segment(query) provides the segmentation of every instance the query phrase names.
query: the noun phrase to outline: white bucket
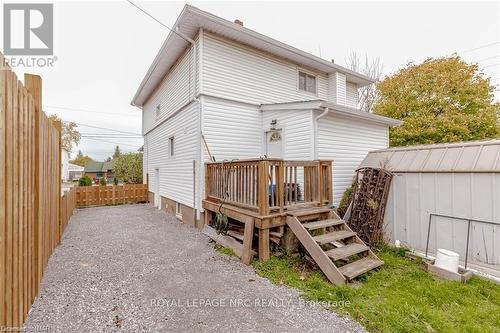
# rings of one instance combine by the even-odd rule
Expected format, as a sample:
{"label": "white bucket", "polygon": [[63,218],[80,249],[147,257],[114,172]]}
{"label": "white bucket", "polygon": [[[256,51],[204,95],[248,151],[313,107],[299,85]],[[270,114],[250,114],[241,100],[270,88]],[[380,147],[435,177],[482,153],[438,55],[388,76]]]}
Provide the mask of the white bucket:
{"label": "white bucket", "polygon": [[443,269],[457,273],[458,273],[459,258],[459,254],[449,250],[443,249],[438,249],[437,252],[436,259],[434,265]]}

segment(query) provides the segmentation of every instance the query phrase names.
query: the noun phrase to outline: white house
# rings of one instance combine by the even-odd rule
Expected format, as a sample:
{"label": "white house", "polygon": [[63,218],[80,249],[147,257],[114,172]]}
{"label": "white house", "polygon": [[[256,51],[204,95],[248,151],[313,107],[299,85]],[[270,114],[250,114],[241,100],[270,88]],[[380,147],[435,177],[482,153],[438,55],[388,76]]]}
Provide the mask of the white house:
{"label": "white house", "polygon": [[[388,128],[400,122],[358,110],[358,88],[374,83],[372,79],[244,27],[241,21],[231,22],[191,6],[185,6],[167,38],[142,81],[131,103],[142,109],[142,131],[145,139],[144,150],[144,179],[149,179],[149,190],[157,207],[167,205],[187,222],[193,223],[193,216],[201,213],[204,185],[204,162],[209,160],[208,150],[218,160],[256,158],[263,155],[291,160],[332,159],[333,165],[334,201],[338,203],[344,190],[351,182],[354,171],[369,151],[388,147]],[[270,140],[271,134],[280,133],[277,140]],[[198,211],[193,215],[193,207]]]}
{"label": "white house", "polygon": [[70,163],[68,165],[68,170],[69,178],[68,178],[70,181],[77,180],[83,176],[84,171],[84,167]]}
{"label": "white house", "polygon": [[64,183],[65,182],[69,180],[69,168],[70,152],[65,148],[61,148],[61,179]]}

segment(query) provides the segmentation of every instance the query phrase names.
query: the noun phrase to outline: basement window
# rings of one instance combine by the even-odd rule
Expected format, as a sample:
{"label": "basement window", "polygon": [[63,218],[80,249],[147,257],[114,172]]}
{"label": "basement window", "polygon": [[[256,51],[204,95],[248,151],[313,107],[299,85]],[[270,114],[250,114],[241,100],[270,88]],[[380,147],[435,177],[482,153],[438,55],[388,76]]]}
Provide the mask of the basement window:
{"label": "basement window", "polygon": [[311,93],[316,94],[316,77],[312,75],[302,72],[299,71],[299,82],[298,87],[299,85],[299,90],[305,91]]}
{"label": "basement window", "polygon": [[177,217],[182,219],[182,215],[181,204],[178,202],[177,201],[175,207],[175,211],[176,217]]}

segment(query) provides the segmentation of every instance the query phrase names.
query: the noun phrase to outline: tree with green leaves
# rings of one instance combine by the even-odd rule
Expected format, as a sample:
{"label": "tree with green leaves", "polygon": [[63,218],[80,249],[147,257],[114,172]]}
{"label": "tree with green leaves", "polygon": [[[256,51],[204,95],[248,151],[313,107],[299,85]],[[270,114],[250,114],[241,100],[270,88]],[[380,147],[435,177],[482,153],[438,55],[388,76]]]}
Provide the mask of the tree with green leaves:
{"label": "tree with green leaves", "polygon": [[115,177],[127,183],[132,183],[137,184],[142,183],[143,179],[143,154],[139,153],[129,153],[125,154],[121,154],[118,158],[114,160],[113,167],[113,172]]}
{"label": "tree with green leaves", "polygon": [[500,129],[498,117],[500,104],[493,101],[493,93],[495,88],[479,69],[477,64],[468,64],[458,56],[454,56],[427,60],[420,64],[411,63],[394,74],[386,78],[378,84],[379,97],[374,107],[374,113],[381,115],[403,120],[402,125],[392,128],[390,132],[390,146],[441,143],[482,139],[499,137]]}
{"label": "tree with green leaves", "polygon": [[62,128],[61,139],[62,147],[69,152],[71,152],[73,145],[78,145],[81,139],[81,135],[77,129],[78,126],[73,122],[64,122],[56,115],[52,115],[48,118],[53,121],[60,121],[62,124]]}
{"label": "tree with green leaves", "polygon": [[92,181],[90,177],[86,175],[85,175],[79,179],[79,186],[92,186]]}
{"label": "tree with green leaves", "polygon": [[71,160],[70,163],[84,167],[89,161],[93,161],[93,159],[92,158],[88,156],[83,154],[81,150],[79,150],[77,155],[75,159]]}
{"label": "tree with green leaves", "polygon": [[113,159],[116,159],[120,157],[121,156],[121,152],[119,147],[118,144],[115,148],[114,154],[113,155]]}

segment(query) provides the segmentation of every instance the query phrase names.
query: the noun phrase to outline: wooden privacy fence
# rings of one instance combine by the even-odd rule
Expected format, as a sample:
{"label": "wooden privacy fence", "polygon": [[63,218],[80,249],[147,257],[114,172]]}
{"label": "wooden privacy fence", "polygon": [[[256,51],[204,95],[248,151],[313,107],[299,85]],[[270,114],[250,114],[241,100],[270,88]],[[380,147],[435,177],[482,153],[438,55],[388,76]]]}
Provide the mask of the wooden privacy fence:
{"label": "wooden privacy fence", "polygon": [[76,207],[76,188],[74,187],[67,191],[65,192],[61,198],[61,225],[62,231],[64,231]]}
{"label": "wooden privacy fence", "polygon": [[205,191],[207,200],[219,203],[222,199],[226,203],[257,212],[263,216],[276,212],[282,212],[286,209],[309,205],[321,206],[333,202],[332,179],[332,162],[322,160],[318,161],[286,161],[278,159],[255,159],[251,160],[241,160],[222,162],[214,162],[206,163],[205,182]]}
{"label": "wooden privacy fence", "polygon": [[148,189],[147,184],[127,184],[125,185],[93,186],[89,186],[75,187],[76,197],[76,206],[79,207],[91,206],[112,205],[132,203],[148,202]]}
{"label": "wooden privacy fence", "polygon": [[42,111],[41,80],[39,76],[26,74],[24,86],[9,67],[5,65],[3,56],[0,52],[0,329],[7,327],[15,328],[22,326],[31,305],[38,291],[44,269],[53,250],[59,243],[66,223],[62,224],[61,214],[64,210],[66,220],[71,212],[70,200],[61,200],[61,156],[61,124],[50,120]]}

